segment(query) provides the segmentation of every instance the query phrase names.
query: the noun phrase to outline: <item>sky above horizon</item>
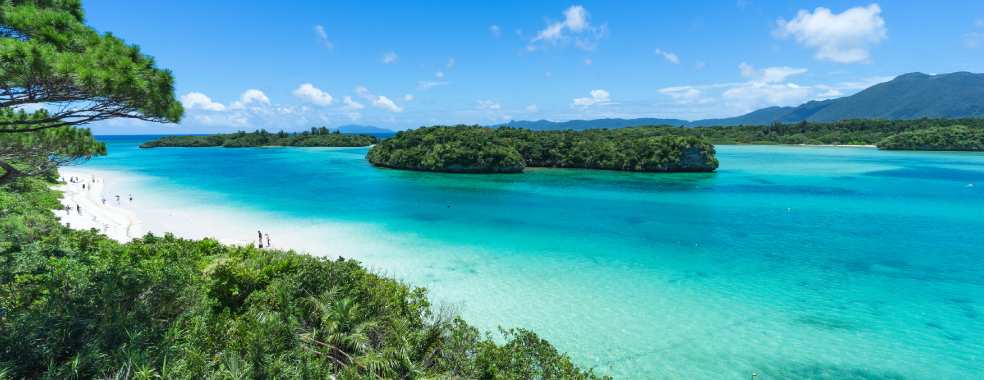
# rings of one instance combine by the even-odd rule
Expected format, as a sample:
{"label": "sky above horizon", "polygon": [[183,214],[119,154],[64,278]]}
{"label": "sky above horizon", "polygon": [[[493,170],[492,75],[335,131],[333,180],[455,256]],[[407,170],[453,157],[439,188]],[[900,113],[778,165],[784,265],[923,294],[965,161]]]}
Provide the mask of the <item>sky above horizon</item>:
{"label": "sky above horizon", "polygon": [[156,58],[159,67],[172,70],[177,80],[177,95],[187,110],[180,124],[158,124],[129,120],[113,120],[90,125],[96,134],[217,133],[259,129],[291,131],[356,124],[401,130],[427,125],[481,124],[492,125],[517,120],[554,120],[652,117],[691,120],[736,116],[769,106],[795,106],[808,101],[843,97],[906,73],[984,72],[984,2],[735,1],[671,2],[517,2],[339,2],[173,1],[164,3],[85,0],[87,23],[101,32],[110,32]]}

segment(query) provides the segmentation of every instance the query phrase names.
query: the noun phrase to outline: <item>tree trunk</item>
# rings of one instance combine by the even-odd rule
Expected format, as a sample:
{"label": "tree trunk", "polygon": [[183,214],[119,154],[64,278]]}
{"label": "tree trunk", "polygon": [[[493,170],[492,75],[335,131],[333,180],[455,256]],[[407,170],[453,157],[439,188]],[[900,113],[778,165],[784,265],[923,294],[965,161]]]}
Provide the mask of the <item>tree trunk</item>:
{"label": "tree trunk", "polygon": [[0,161],[0,168],[6,170],[6,173],[2,176],[0,176],[0,186],[3,186],[17,178],[21,176],[23,173],[5,162]]}

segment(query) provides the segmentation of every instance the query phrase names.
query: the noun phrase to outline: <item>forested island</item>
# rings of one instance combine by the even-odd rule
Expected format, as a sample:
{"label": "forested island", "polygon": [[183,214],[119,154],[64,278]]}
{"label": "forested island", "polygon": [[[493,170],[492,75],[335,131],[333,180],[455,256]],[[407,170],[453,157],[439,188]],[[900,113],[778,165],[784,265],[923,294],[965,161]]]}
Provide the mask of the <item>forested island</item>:
{"label": "forested island", "polygon": [[977,151],[984,150],[984,129],[970,129],[965,126],[960,125],[950,127],[934,128],[902,133],[888,137],[878,143],[878,148],[885,150],[938,150],[961,151]]}
{"label": "forested island", "polygon": [[324,127],[312,127],[310,131],[289,133],[281,131],[276,133],[271,133],[263,129],[250,133],[244,131],[228,134],[219,134],[204,136],[167,136],[141,144],[139,148],[172,147],[252,147],[275,146],[314,147],[363,147],[376,144],[381,140],[377,137],[364,134],[353,135],[341,134],[338,130],[330,131]]}
{"label": "forested island", "polygon": [[[834,122],[817,122],[775,123],[766,125],[721,126],[701,127],[648,126],[638,127],[646,130],[645,134],[660,135],[692,136],[706,139],[715,145],[756,144],[762,145],[777,144],[834,145],[875,145],[888,137],[903,133],[955,126],[964,126],[973,130],[984,130],[984,118],[967,118],[965,119],[927,119],[905,120],[867,119],[851,119]],[[630,130],[634,128],[620,128]]]}
{"label": "forested island", "polygon": [[518,173],[529,167],[581,168],[649,172],[711,172],[719,166],[713,146],[705,140],[693,136],[663,135],[661,129],[644,127],[577,131],[533,131],[508,127],[494,129],[477,126],[458,125],[426,127],[398,132],[396,136],[384,140],[371,149],[366,156],[373,165],[399,169],[462,173]]}

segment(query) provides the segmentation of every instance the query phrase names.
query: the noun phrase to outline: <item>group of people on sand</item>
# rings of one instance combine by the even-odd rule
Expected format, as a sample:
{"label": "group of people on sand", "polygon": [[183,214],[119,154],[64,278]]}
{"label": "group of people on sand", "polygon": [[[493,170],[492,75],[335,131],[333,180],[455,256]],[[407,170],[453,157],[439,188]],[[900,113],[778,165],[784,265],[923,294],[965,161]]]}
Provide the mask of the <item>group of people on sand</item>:
{"label": "group of people on sand", "polygon": [[[76,206],[77,214],[81,216],[82,214],[80,205],[76,204]],[[70,206],[66,205],[65,207],[66,211],[66,215],[70,215]]]}
{"label": "group of people on sand", "polygon": [[[258,232],[259,241],[258,246],[260,249],[264,248],[263,242],[264,238],[264,234],[262,234],[259,230]],[[268,249],[269,248],[273,247],[272,246],[270,242],[270,238],[268,233],[265,236]]]}

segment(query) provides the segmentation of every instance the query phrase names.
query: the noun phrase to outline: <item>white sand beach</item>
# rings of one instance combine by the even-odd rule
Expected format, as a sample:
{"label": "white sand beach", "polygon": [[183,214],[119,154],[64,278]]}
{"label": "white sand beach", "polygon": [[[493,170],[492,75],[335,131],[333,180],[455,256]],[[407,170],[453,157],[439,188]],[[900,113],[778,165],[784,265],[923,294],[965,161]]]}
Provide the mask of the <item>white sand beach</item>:
{"label": "white sand beach", "polygon": [[[195,217],[183,214],[161,207],[146,207],[138,197],[130,201],[130,194],[120,193],[112,193],[112,178],[106,178],[79,170],[67,170],[61,169],[58,175],[68,183],[51,187],[64,193],[61,203],[69,208],[67,215],[65,208],[53,210],[63,224],[79,230],[96,229],[113,239],[124,243],[150,232],[160,236],[170,232],[179,237],[197,239],[208,237],[215,238],[224,244],[242,245],[253,244],[244,234],[225,230],[209,223],[198,221]],[[74,176],[80,181],[74,184],[68,180]],[[81,207],[81,214],[76,207]]]}

